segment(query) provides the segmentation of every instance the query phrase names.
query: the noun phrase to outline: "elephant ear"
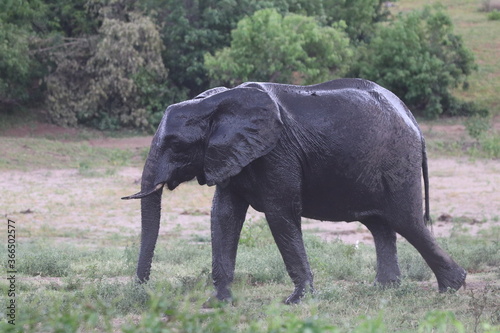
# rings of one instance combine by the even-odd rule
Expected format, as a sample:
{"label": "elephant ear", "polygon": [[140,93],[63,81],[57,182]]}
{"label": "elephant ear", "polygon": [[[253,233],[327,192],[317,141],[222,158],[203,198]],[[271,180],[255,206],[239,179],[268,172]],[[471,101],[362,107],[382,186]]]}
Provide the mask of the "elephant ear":
{"label": "elephant ear", "polygon": [[229,90],[228,88],[224,87],[220,86],[222,87],[216,87],[208,90],[201,93],[192,99],[203,99],[219,93]]}
{"label": "elephant ear", "polygon": [[215,104],[215,111],[211,118],[211,123],[207,146],[205,153],[204,168],[206,183],[210,186],[223,183],[231,177],[240,173],[242,169],[256,159],[270,152],[276,145],[280,137],[283,126],[277,104],[265,91],[255,88],[244,88],[240,87],[228,90],[213,96]]}

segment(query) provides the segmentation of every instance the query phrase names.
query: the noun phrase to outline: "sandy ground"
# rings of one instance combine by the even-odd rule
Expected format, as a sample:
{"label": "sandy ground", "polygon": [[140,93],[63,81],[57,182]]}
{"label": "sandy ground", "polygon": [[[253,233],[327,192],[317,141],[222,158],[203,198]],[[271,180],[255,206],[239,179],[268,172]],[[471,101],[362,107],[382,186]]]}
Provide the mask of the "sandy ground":
{"label": "sandy ground", "polygon": [[[17,221],[27,237],[39,235],[56,236],[69,239],[74,238],[88,239],[90,243],[99,242],[103,235],[136,236],[140,233],[139,201],[122,201],[120,197],[138,191],[141,168],[123,167],[111,175],[98,174],[91,177],[80,174],[77,169],[17,171],[0,171],[0,181],[2,188],[2,199],[0,203],[0,214]],[[462,158],[440,158],[429,160],[431,192],[431,213],[434,218],[433,232],[437,237],[445,237],[456,230],[477,234],[493,225],[500,225],[500,162],[485,160],[472,161]],[[164,193],[161,234],[167,237],[184,237],[188,238],[209,237],[209,215],[213,188],[201,187],[194,182],[181,185],[177,190]],[[312,232],[327,240],[339,239],[349,243],[372,243],[371,234],[359,223],[337,223],[303,220],[303,227],[306,232]],[[260,219],[262,215],[250,209],[248,216],[250,220]]]}

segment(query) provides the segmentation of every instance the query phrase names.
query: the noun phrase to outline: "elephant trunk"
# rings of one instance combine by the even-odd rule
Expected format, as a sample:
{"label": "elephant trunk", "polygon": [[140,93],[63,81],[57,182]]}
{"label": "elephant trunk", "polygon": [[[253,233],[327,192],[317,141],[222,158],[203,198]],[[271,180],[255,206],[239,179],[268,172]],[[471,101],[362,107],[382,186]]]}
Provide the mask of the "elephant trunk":
{"label": "elephant trunk", "polygon": [[159,232],[161,209],[162,186],[158,186],[154,187],[155,175],[155,168],[157,161],[156,145],[152,145],[152,147],[144,167],[141,184],[141,244],[137,270],[137,277],[141,283],[147,281],[149,278],[153,255]]}
{"label": "elephant trunk", "polygon": [[156,175],[156,169],[158,162],[158,135],[155,135],[142,175],[141,192],[121,199],[141,199],[141,244],[139,258],[137,268],[137,277],[140,283],[147,281],[149,278],[154,251],[158,236],[160,223],[161,211],[161,198],[163,190],[163,183],[155,185]]}
{"label": "elephant trunk", "polygon": [[149,278],[153,255],[158,236],[160,223],[161,211],[161,201],[162,189],[159,190],[148,196],[141,199],[141,221],[142,225],[141,230],[141,244],[139,258],[137,268],[137,277],[141,283],[147,281]]}

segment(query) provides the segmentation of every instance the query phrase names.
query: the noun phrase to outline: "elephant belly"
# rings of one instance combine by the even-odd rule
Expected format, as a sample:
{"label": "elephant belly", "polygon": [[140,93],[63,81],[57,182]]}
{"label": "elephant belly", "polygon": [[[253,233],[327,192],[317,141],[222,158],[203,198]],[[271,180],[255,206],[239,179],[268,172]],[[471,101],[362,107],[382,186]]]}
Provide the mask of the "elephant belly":
{"label": "elephant belly", "polygon": [[313,193],[305,193],[303,197],[302,206],[302,216],[308,218],[325,221],[359,221],[367,217],[381,215],[382,211],[381,208],[373,198],[367,198],[360,194],[351,194],[344,191],[339,191],[331,188],[330,191],[316,191]]}
{"label": "elephant belly", "polygon": [[309,174],[317,176],[315,177],[306,177],[302,185],[302,216],[309,218],[328,221],[358,221],[364,218],[376,215],[381,215],[387,203],[387,199],[394,188],[391,182],[387,180],[388,174],[380,171],[381,165],[374,165],[370,166],[366,166],[361,170],[350,169],[355,173],[346,173],[341,167],[325,170],[315,170]]}

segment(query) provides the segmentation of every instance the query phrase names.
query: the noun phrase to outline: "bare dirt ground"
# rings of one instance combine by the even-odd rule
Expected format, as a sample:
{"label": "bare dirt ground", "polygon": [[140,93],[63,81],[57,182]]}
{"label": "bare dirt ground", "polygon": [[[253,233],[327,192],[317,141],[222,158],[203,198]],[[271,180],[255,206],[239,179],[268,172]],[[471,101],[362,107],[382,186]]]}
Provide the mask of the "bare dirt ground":
{"label": "bare dirt ground", "polygon": [[[123,167],[110,175],[97,172],[97,176],[82,175],[77,169],[49,170],[40,169],[27,171],[0,170],[0,181],[2,188],[2,199],[0,203],[0,214],[19,221],[24,227],[26,237],[37,235],[58,236],[61,240],[79,238],[84,243],[99,242],[103,235],[113,234],[117,237],[138,237],[140,230],[139,201],[121,201],[120,197],[138,191],[141,168]],[[456,231],[478,234],[494,225],[500,226],[500,160],[473,160],[461,157],[440,157],[429,159],[431,194],[431,213],[434,219],[433,232],[437,237],[445,237]],[[197,186],[196,182],[180,185],[176,191],[165,193],[163,200],[162,233],[164,237],[209,238],[209,215],[213,188]],[[303,226],[305,232],[311,232],[327,240],[339,239],[348,243],[372,243],[371,234],[359,223],[335,223],[305,220]],[[91,146],[133,149],[149,146],[152,137],[108,138],[97,136],[87,141]],[[48,133],[73,136],[77,134],[74,130],[55,129],[52,125],[41,124],[8,132],[8,136],[41,136]],[[440,125],[432,128],[424,126],[424,131],[446,131],[453,136],[465,132],[462,125]],[[251,220],[259,219],[263,215],[251,210],[248,215]]]}

